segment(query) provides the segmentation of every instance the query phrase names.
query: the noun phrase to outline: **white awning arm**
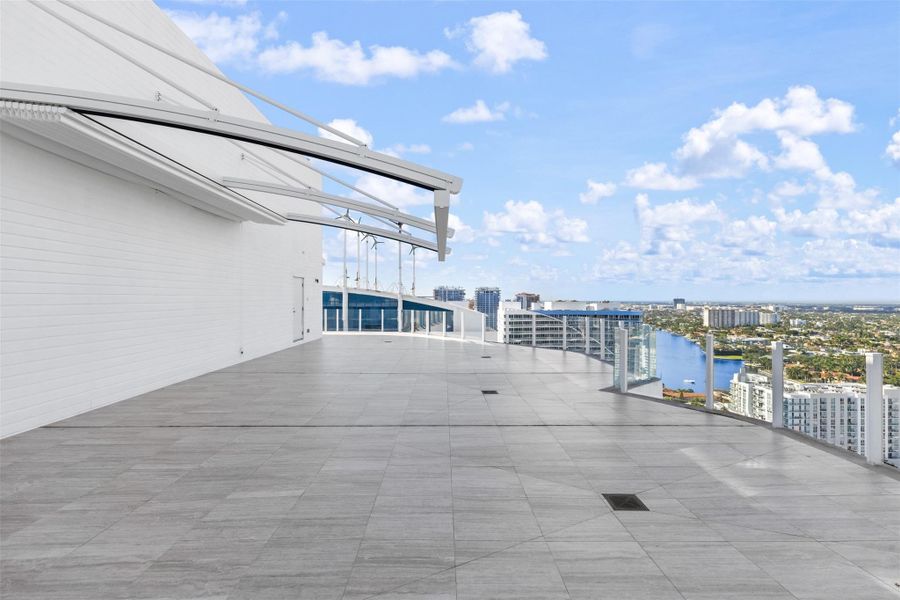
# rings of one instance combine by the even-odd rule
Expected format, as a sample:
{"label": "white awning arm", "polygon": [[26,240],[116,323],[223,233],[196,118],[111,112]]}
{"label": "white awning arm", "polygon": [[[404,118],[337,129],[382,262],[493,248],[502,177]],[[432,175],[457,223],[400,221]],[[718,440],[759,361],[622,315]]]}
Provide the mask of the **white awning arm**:
{"label": "white awning arm", "polygon": [[[343,219],[336,219],[305,214],[287,213],[284,217],[289,221],[315,224],[363,233],[382,238],[391,239],[435,252],[439,252],[436,243],[397,232],[361,224]],[[448,247],[447,251],[448,255],[450,251]]]}
{"label": "white awning arm", "polygon": [[173,127],[244,141],[308,156],[383,176],[429,190],[456,193],[461,189],[462,180],[458,177],[384,154],[256,121],[247,120],[213,111],[206,111],[89,92],[6,82],[1,82],[0,97],[12,101],[61,105],[82,113]]}
{"label": "white awning arm", "polygon": [[[257,191],[293,197],[322,204],[328,204],[374,216],[382,217],[397,224],[406,224],[435,234],[437,230],[435,223],[429,220],[404,213],[398,210],[387,209],[368,203],[313,190],[275,184],[268,182],[238,178],[223,178],[221,183],[228,188]],[[451,228],[448,232],[448,237],[452,238],[454,232]]]}

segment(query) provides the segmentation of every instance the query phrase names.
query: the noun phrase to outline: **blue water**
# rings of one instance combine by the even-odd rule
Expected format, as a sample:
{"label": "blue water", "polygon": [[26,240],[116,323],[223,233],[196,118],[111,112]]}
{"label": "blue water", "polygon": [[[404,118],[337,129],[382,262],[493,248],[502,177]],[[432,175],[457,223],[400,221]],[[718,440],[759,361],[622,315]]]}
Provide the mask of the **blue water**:
{"label": "blue water", "polygon": [[[657,376],[662,380],[665,386],[675,389],[684,388],[699,392],[704,391],[706,383],[705,372],[706,354],[698,345],[683,337],[657,329],[656,339]],[[715,359],[714,364],[714,388],[719,389],[728,389],[732,375],[743,366],[743,361]],[[685,379],[695,380],[694,384],[685,383]]]}

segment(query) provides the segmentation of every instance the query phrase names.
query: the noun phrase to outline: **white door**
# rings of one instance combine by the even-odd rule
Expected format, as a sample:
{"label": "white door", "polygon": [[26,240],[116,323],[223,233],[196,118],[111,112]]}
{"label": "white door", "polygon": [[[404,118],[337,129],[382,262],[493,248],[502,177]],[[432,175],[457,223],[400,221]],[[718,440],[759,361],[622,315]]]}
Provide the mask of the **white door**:
{"label": "white door", "polygon": [[299,341],[304,339],[305,328],[304,321],[304,300],[305,298],[304,277],[294,277],[293,302],[293,341]]}

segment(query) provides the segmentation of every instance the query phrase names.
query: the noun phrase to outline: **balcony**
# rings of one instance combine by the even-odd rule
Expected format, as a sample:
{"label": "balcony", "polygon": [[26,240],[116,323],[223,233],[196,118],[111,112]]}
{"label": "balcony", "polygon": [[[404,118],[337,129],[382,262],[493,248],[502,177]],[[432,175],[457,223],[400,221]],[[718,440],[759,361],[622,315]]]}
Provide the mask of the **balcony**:
{"label": "balcony", "polygon": [[[597,391],[612,384],[612,366],[575,353],[413,336],[371,334],[332,336],[207,375],[2,441],[2,592],[4,598],[570,598],[896,598],[900,552],[900,481],[897,474],[768,427],[632,396]],[[613,511],[602,493],[637,494],[649,511]]]}

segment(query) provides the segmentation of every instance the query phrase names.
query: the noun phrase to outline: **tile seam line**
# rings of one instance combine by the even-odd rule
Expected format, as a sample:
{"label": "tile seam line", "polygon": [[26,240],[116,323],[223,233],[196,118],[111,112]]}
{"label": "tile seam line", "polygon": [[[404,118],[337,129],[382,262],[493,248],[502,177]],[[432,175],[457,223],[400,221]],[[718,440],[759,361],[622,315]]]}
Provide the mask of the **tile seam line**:
{"label": "tile seam line", "polygon": [[[546,535],[534,511],[534,507],[522,481],[517,465],[513,464],[512,470],[515,474],[520,486],[521,486],[527,502],[531,515],[541,534],[541,540],[545,547],[549,555],[567,597],[571,600],[572,597],[558,564],[556,558],[553,554],[545,537]],[[507,455],[509,448],[508,443],[503,443],[507,448]],[[597,495],[596,491],[593,491],[595,498]]]}
{"label": "tile seam line", "polygon": [[[504,552],[527,543],[538,541],[548,542],[546,535],[554,535],[565,530],[587,522],[599,517],[593,516],[589,518],[570,525],[565,526],[549,533],[518,541],[511,542],[510,545],[487,553],[439,571],[403,584],[403,585],[368,596],[362,600],[366,600],[394,592],[404,587],[451,570],[455,571],[461,567]],[[467,538],[462,541],[505,541],[503,540],[493,540],[477,538]],[[632,540],[640,545],[636,540],[632,536]],[[548,540],[551,542],[556,540]]]}
{"label": "tile seam line", "polygon": [[492,424],[476,423],[468,424],[464,423],[448,424],[361,424],[339,425],[324,424],[320,425],[300,424],[232,424],[209,425],[205,424],[189,425],[166,424],[148,425],[46,425],[36,429],[182,429],[224,429],[231,428],[235,429],[246,428],[298,429],[307,428],[426,428],[449,427],[454,428],[465,427],[545,428],[555,427],[560,428],[637,428],[642,427],[677,428],[714,428],[721,429],[742,428],[749,427],[742,425],[643,424],[639,423],[610,425],[606,424],[594,424],[546,423],[538,424],[496,423]]}

